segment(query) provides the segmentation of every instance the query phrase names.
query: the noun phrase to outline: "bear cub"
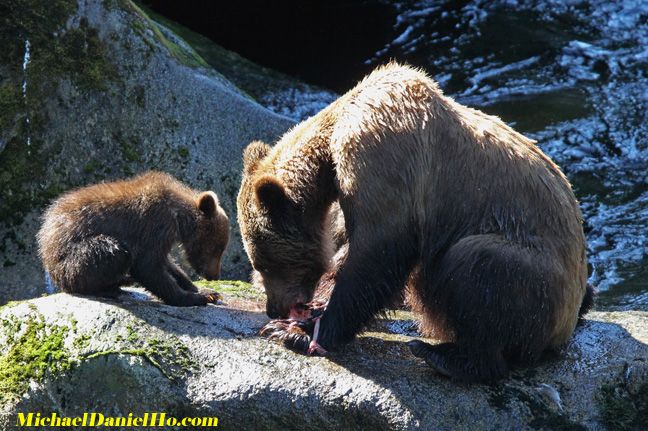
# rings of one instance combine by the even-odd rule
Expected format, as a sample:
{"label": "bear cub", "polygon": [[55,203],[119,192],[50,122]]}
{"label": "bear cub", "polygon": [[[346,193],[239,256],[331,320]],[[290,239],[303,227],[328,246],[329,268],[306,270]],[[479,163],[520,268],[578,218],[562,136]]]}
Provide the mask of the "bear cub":
{"label": "bear cub", "polygon": [[196,192],[166,173],[149,172],[128,180],[92,185],[68,192],[54,201],[44,214],[42,226],[37,235],[39,251],[44,267],[54,284],[65,292],[88,295],[111,296],[118,294],[120,285],[135,281],[170,305],[183,306],[203,305],[218,301],[219,295],[210,290],[197,288],[186,274],[169,256],[172,246],[180,242],[192,267],[202,276],[210,280],[219,278],[220,261],[229,239],[229,219],[220,206],[216,194],[210,191]]}

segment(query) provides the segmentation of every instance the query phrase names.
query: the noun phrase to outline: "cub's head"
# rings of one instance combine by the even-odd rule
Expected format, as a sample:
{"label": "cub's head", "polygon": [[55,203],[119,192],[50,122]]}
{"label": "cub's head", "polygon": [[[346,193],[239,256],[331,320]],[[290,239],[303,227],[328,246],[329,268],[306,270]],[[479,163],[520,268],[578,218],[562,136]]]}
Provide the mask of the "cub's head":
{"label": "cub's head", "polygon": [[237,202],[239,224],[245,249],[254,269],[252,279],[255,284],[264,288],[267,296],[267,313],[270,318],[286,317],[296,304],[310,301],[319,278],[325,272],[328,259],[321,241],[321,221],[312,219],[306,208],[302,208],[294,197],[295,195],[277,175],[271,161],[267,159],[271,147],[261,142],[253,142],[244,150],[244,172]]}
{"label": "cub's head", "polygon": [[189,263],[199,274],[209,280],[214,280],[219,278],[222,255],[229,241],[229,221],[227,215],[219,205],[218,199],[215,193],[211,191],[200,192],[195,200],[195,204],[197,209],[196,228],[190,238],[183,243]]}

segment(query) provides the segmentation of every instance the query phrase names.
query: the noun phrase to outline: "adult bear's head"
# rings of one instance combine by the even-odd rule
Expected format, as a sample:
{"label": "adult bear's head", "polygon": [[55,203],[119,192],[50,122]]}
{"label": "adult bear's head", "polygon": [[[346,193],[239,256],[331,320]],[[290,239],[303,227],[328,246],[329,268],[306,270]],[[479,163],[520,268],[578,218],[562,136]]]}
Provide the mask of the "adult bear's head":
{"label": "adult bear's head", "polygon": [[[286,168],[278,169],[278,163],[271,153],[271,149],[267,144],[257,141],[251,143],[244,151],[244,172],[237,202],[238,219],[244,246],[254,270],[252,278],[255,284],[264,288],[267,296],[267,313],[270,318],[287,317],[294,306],[310,301],[319,278],[326,270],[333,252],[329,232],[325,229],[326,217],[322,217],[321,211],[314,210],[306,198],[298,180],[292,188],[282,177],[295,177],[307,175],[304,171],[287,172]],[[302,166],[298,168],[308,170],[308,166]]]}

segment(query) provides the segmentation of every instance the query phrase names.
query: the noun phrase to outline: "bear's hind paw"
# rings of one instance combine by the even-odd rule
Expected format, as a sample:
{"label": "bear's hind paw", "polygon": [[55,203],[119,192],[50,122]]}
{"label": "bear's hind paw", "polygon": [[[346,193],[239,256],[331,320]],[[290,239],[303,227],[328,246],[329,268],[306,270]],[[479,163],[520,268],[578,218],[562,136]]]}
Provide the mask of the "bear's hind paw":
{"label": "bear's hind paw", "polygon": [[492,351],[481,351],[477,349],[471,349],[465,346],[460,346],[453,343],[445,343],[432,345],[419,340],[413,340],[407,343],[414,356],[424,359],[428,366],[438,373],[465,382],[480,382],[493,381],[504,377],[507,372],[507,365],[501,356]]}

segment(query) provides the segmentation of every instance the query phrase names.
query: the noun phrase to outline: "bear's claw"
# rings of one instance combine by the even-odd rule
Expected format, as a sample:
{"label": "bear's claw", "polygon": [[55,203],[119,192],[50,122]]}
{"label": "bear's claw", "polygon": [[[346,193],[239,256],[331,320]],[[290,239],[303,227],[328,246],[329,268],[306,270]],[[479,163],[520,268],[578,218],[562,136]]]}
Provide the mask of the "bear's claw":
{"label": "bear's claw", "polygon": [[222,298],[222,297],[219,293],[207,288],[200,288],[197,293],[205,298],[206,298],[207,303],[214,303],[214,304],[223,299]]}
{"label": "bear's claw", "polygon": [[304,321],[289,319],[277,319],[269,322],[260,330],[260,335],[268,335],[269,340],[276,340],[281,342],[288,348],[299,353],[310,355],[317,354],[322,355],[326,354],[326,350],[319,345],[309,334],[314,332],[316,326],[318,326],[318,320],[312,319]]}
{"label": "bear's claw", "polygon": [[436,354],[433,347],[422,341],[414,339],[408,342],[407,344],[412,354],[417,357],[425,360],[425,361],[433,370],[442,375],[449,376],[451,375],[449,371],[445,366],[443,359],[440,355]]}

